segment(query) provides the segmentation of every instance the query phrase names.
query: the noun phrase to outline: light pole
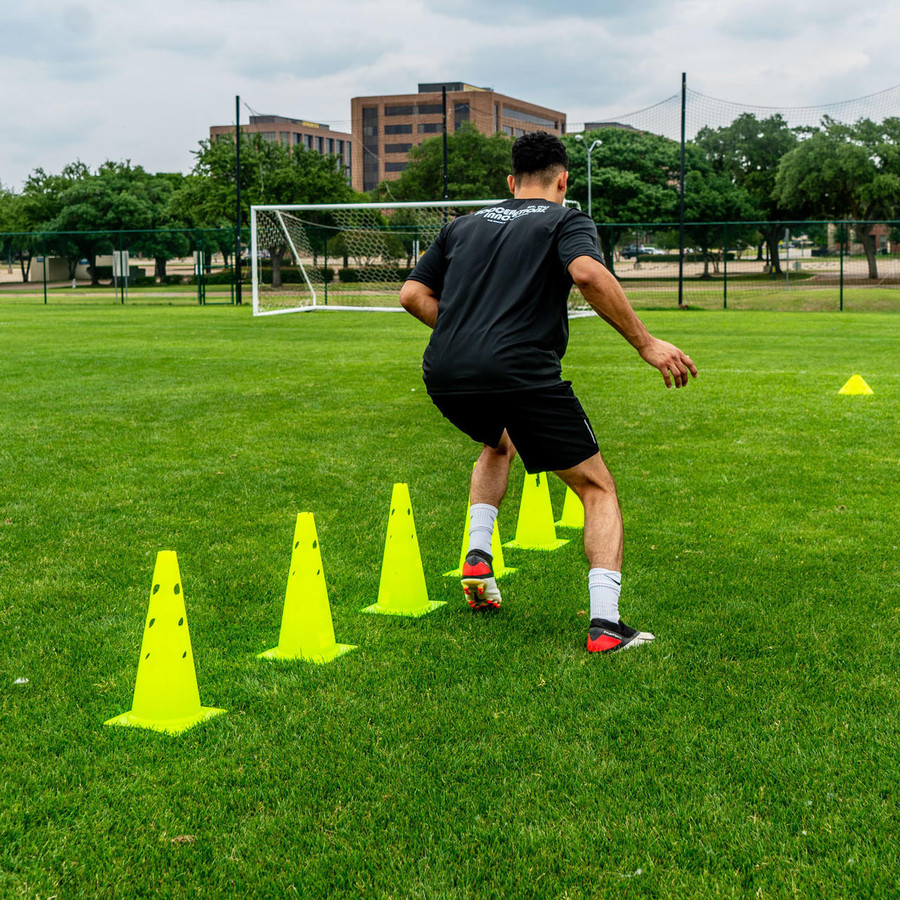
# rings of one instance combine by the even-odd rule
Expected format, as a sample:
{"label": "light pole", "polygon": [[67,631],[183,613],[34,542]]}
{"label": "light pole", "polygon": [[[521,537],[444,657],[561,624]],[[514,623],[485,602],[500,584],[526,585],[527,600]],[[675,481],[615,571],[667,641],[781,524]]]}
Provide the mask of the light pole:
{"label": "light pole", "polygon": [[[594,149],[602,144],[601,139],[597,139],[587,148],[587,210],[588,214],[592,219],[592,183],[591,160],[591,155]],[[582,134],[575,134],[575,140],[581,142],[584,138]]]}

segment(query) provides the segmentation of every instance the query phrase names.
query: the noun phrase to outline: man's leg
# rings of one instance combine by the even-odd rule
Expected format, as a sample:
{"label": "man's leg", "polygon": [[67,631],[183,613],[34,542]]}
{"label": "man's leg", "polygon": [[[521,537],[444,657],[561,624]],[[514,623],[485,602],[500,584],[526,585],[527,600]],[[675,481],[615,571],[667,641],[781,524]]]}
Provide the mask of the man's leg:
{"label": "man's leg", "polygon": [[499,506],[507,490],[510,466],[516,451],[505,430],[496,449],[485,444],[473,470],[470,489],[470,507],[469,548],[463,567],[463,588],[472,609],[482,609],[486,607],[500,608],[501,598],[492,569],[491,541]]}
{"label": "man's leg", "polygon": [[614,479],[598,453],[574,467],[556,472],[560,477],[580,498],[584,506],[585,518],[584,539],[585,551],[590,568],[589,577],[591,624],[587,647],[591,652],[611,652],[653,640],[652,634],[637,631],[621,622],[618,609],[623,555],[624,531]]}

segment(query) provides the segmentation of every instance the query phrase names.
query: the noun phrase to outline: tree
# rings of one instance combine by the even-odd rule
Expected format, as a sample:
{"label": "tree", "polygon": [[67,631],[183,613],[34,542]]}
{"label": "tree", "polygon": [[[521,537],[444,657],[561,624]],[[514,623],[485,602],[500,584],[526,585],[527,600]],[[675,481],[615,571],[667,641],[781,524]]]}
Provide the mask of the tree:
{"label": "tree", "polygon": [[744,113],[727,126],[716,129],[705,127],[698,132],[693,143],[703,151],[715,174],[727,176],[735,185],[742,188],[748,193],[760,216],[770,224],[761,227],[762,235],[769,248],[769,257],[774,271],[781,273],[778,245],[781,231],[777,223],[796,216],[798,210],[792,205],[785,205],[773,196],[777,167],[783,156],[798,145],[798,137],[779,113],[761,120],[750,113]]}
{"label": "tree", "polygon": [[[249,222],[249,206],[263,204],[339,203],[351,201],[353,193],[334,157],[324,156],[301,145],[287,147],[278,142],[268,141],[258,134],[246,135],[241,134],[241,183],[242,221]],[[170,213],[196,226],[213,227],[233,226],[236,201],[236,144],[233,140],[221,139],[217,141],[200,141],[193,172],[171,198]],[[273,245],[268,247],[273,267],[273,288],[281,285],[281,261],[288,249],[285,241],[277,240],[272,229]]]}
{"label": "tree", "polygon": [[[448,197],[453,200],[504,198],[510,194],[506,180],[511,170],[511,141],[503,134],[486,135],[480,132],[470,123],[463,123],[459,129],[447,135],[448,157]],[[443,137],[438,135],[409,150],[407,167],[398,180],[382,182],[375,192],[375,199],[403,201],[434,201],[443,199]]]}
{"label": "tree", "polygon": [[[720,247],[725,250],[724,244],[725,234],[722,223],[731,222],[752,221],[759,217],[759,211],[748,191],[736,184],[726,175],[703,169],[699,161],[686,172],[685,185],[685,233],[700,250],[705,265],[701,278],[710,278],[709,263],[713,262],[715,270],[718,271],[719,254],[713,248]],[[755,231],[755,226],[736,226],[731,227],[727,235],[730,246],[734,247],[743,238]]]}
{"label": "tree", "polygon": [[568,196],[580,202],[583,209],[587,210],[587,150],[597,138],[602,142],[592,150],[591,159],[592,214],[595,222],[600,223],[599,235],[604,258],[610,271],[614,271],[614,250],[617,239],[625,230],[625,223],[669,222],[677,215],[680,160],[678,143],[653,134],[609,128],[584,133],[583,142],[576,141],[574,135],[564,138],[569,157],[570,178]]}
{"label": "tree", "polygon": [[154,219],[149,187],[150,177],[140,166],[132,167],[129,160],[122,163],[108,161],[100,166],[96,174],[88,174],[72,183],[59,194],[60,210],[46,226],[49,231],[60,233],[55,243],[69,259],[70,276],[74,276],[74,268],[80,258],[87,257],[93,285],[99,281],[96,263],[97,254],[116,245],[115,233],[124,231],[150,228]]}
{"label": "tree", "polygon": [[[826,118],[819,129],[815,129],[779,162],[774,191],[777,201],[786,206],[805,206],[809,213],[832,217],[847,217],[865,221],[893,218],[900,203],[900,118],[890,117],[879,124],[864,118],[851,126]],[[878,278],[875,251],[875,237],[864,227],[857,232],[867,257],[869,278]]]}

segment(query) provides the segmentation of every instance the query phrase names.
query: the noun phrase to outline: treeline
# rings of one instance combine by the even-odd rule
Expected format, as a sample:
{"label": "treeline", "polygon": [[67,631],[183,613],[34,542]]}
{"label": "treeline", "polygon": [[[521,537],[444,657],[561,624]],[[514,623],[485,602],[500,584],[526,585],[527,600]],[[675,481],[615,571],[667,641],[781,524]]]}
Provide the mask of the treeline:
{"label": "treeline", "polygon": [[[825,118],[818,129],[791,129],[780,113],[760,120],[748,112],[721,129],[703,128],[685,148],[685,220],[689,223],[762,222],[746,229],[729,228],[729,246],[767,245],[769,262],[780,273],[779,241],[783,234],[779,222],[807,219],[888,221],[900,218],[900,118],[889,118],[878,124],[864,118],[851,126]],[[591,154],[592,215],[598,225],[605,258],[613,265],[615,245],[631,231],[625,224],[674,222],[679,218],[680,143],[657,135],[611,127],[563,138],[570,157],[570,196],[587,209],[587,149],[598,141]],[[470,130],[449,136],[449,196],[462,199],[506,196],[509,160],[509,140],[499,135],[488,138]],[[442,149],[440,140],[431,140],[410,151],[410,165],[398,181],[382,184],[378,196],[403,200],[433,199],[442,195]],[[686,229],[688,241],[709,262],[723,229],[703,224],[692,224]],[[871,278],[877,277],[875,236],[860,227],[854,237],[865,249]]]}
{"label": "treeline", "polygon": [[[94,172],[81,162],[70,163],[57,175],[36,168],[19,194],[0,189],[0,252],[4,258],[17,258],[26,281],[32,257],[43,253],[68,259],[70,278],[80,260],[87,259],[93,283],[100,277],[95,258],[118,248],[118,232],[129,231],[127,249],[155,261],[155,276],[165,281],[167,260],[187,256],[200,245],[208,252],[222,252],[228,266],[235,250],[236,162],[234,141],[204,142],[200,144],[192,172],[187,175],[167,173],[152,174],[129,162],[105,162]],[[288,148],[255,135],[241,139],[241,177],[243,220],[246,229],[250,205],[266,203],[345,202],[355,198],[334,160],[299,146]]]}
{"label": "treeline", "polygon": [[[770,265],[779,272],[780,222],[810,218],[890,221],[900,216],[900,118],[889,118],[878,124],[865,118],[850,126],[825,118],[819,128],[791,129],[780,114],[762,119],[746,113],[725,127],[702,129],[686,147],[685,216],[689,242],[708,260],[713,259],[722,229],[698,223],[745,222],[763,223],[729,230],[729,246],[767,245]],[[106,162],[95,171],[76,161],[55,175],[36,169],[18,194],[0,189],[0,253],[20,260],[24,279],[33,254],[45,251],[68,259],[71,271],[85,257],[96,280],[96,256],[114,249],[117,231],[142,231],[129,237],[129,249],[154,259],[157,278],[165,278],[167,260],[190,253],[192,230],[204,229],[204,247],[224,253],[227,263],[233,253],[236,170],[234,141],[200,142],[191,174],[152,174],[128,162]],[[605,257],[613,265],[615,246],[629,233],[628,224],[673,222],[678,219],[680,144],[650,133],[606,128],[564,138],[570,157],[570,196],[587,209],[587,149],[598,140],[591,154],[592,215],[598,226]],[[443,195],[442,138],[432,138],[410,151],[409,165],[398,180],[384,183],[370,196],[353,194],[336,160],[298,146],[290,147],[245,134],[241,143],[241,193],[245,227],[251,204],[320,203],[360,200],[435,200]],[[484,136],[468,124],[449,136],[448,193],[454,200],[506,197],[510,142],[505,135]],[[854,235],[868,257],[870,277],[877,277],[875,237],[864,227]],[[43,233],[40,244],[30,235]]]}

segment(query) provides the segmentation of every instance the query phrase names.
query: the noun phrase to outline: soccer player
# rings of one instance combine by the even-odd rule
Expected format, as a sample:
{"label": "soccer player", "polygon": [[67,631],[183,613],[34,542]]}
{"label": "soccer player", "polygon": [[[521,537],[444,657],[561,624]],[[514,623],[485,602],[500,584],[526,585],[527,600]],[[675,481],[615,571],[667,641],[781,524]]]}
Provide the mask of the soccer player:
{"label": "soccer player", "polygon": [[600,454],[594,431],[569,382],[561,380],[561,363],[568,341],[567,299],[573,282],[593,309],[634,347],[644,361],[661,372],[666,387],[682,387],[698,372],[692,360],[677,347],[651,335],[634,312],[618,282],[603,265],[595,225],[586,214],[563,206],[569,175],[566,149],[558,137],[539,131],[519,137],[512,146],[512,172],[507,181],[514,198],[446,223],[401,289],[400,302],[407,311],[433,329],[423,360],[424,383],[433,403],[452,424],[484,446],[471,476],[470,543],[463,568],[462,585],[472,609],[499,608],[502,600],[492,571],[491,540],[497,510],[506,492],[511,461],[518,451],[528,473],[554,471],[578,495],[585,508],[584,544],[589,566],[590,622],[587,651],[609,653],[653,641],[654,635],[624,625],[619,614],[624,529],[614,481]]}

